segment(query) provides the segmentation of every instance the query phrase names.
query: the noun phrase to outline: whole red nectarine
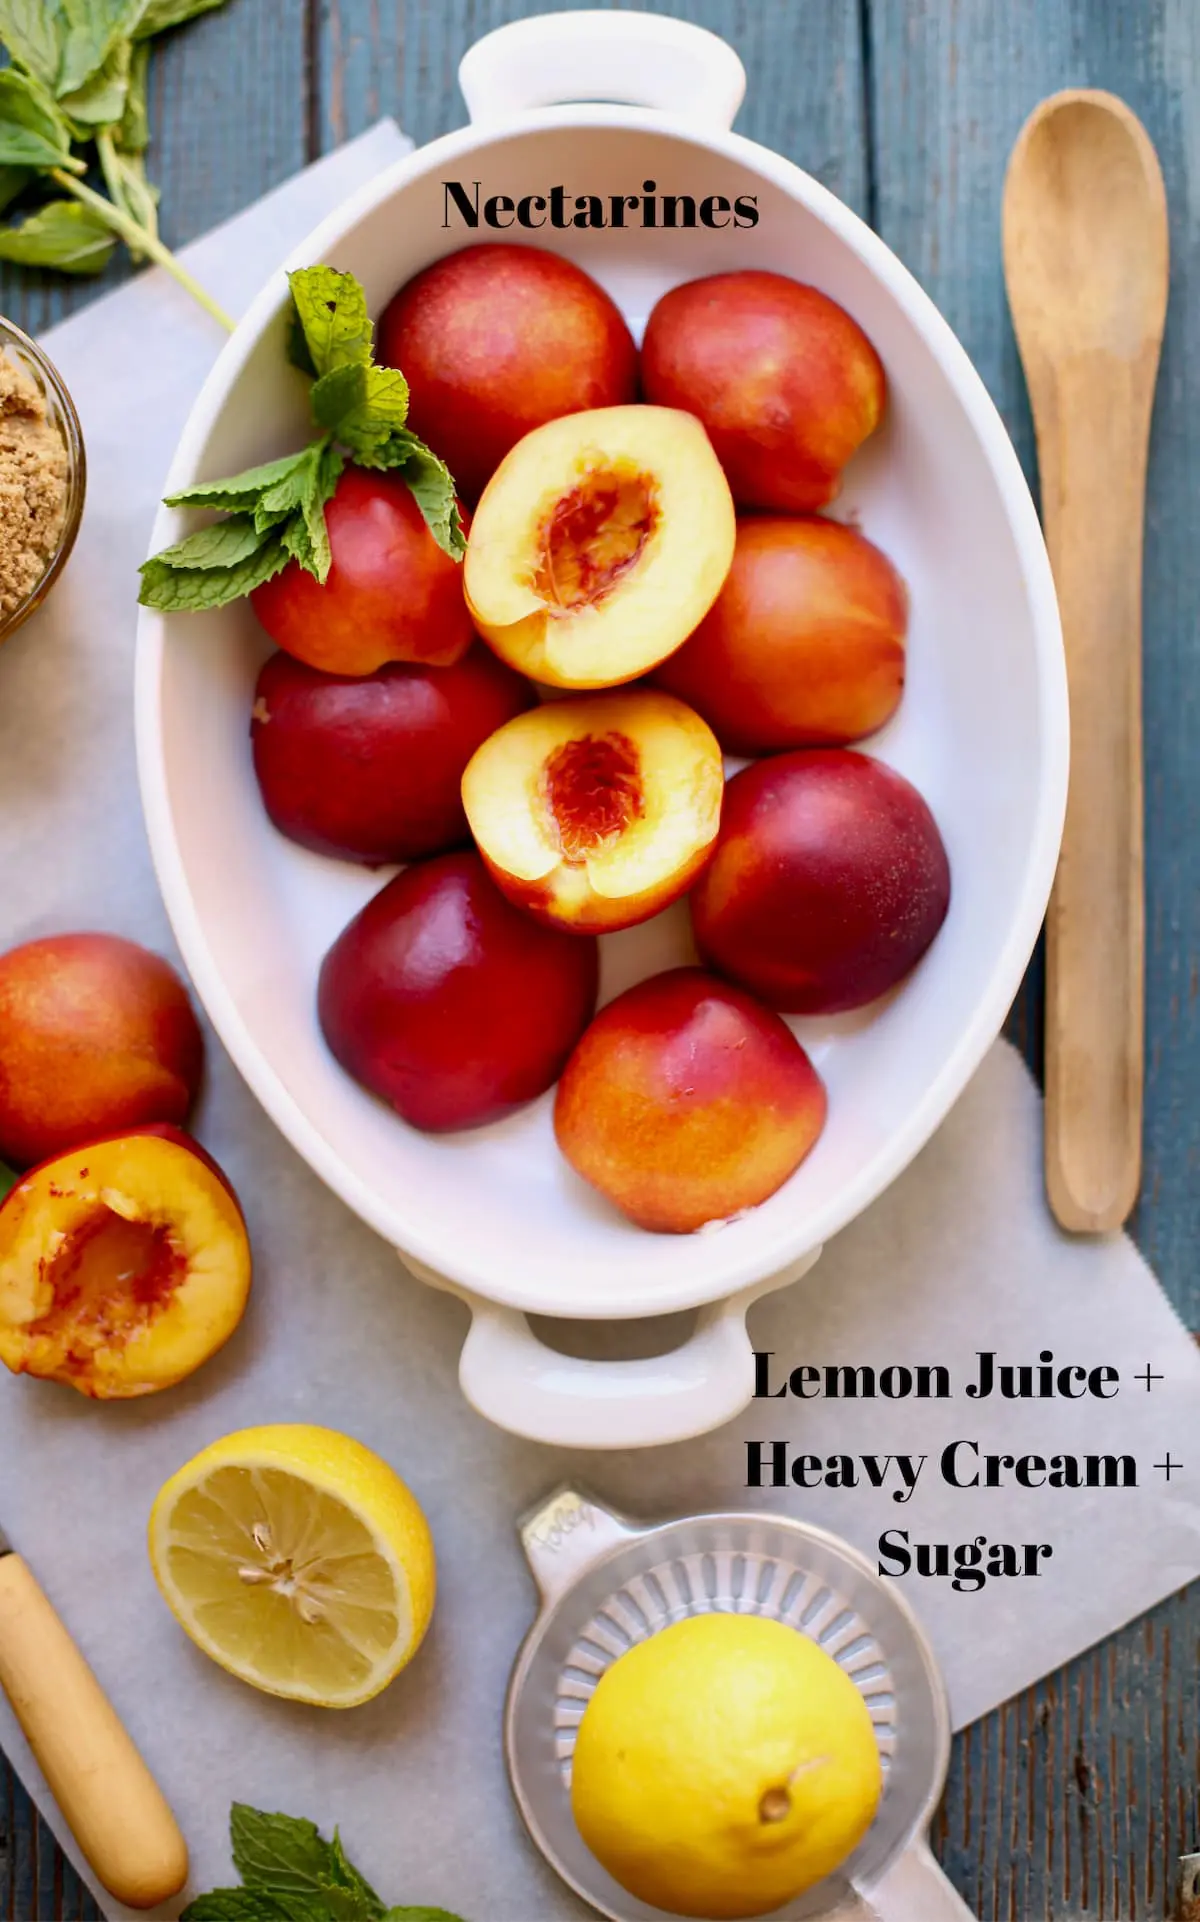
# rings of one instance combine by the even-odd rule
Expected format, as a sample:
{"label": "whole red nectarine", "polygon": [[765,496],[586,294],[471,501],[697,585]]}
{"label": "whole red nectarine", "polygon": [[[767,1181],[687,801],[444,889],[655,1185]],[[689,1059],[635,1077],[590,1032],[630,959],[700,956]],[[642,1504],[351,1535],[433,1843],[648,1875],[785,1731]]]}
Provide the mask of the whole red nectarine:
{"label": "whole red nectarine", "polygon": [[320,1023],[331,1052],[348,1072],[416,1127],[434,1131],[468,1128],[501,1118],[549,1089],[595,1008],[599,954],[594,940],[541,926],[509,903],[491,880],[478,853],[446,854],[407,869],[384,887],[338,937],[321,967],[318,1001]]}
{"label": "whole red nectarine", "polygon": [[475,751],[499,728],[534,704],[530,685],[478,642],[458,663],[445,668],[393,663],[366,677],[331,676],[310,668],[282,652],[267,660],[257,683],[251,729],[255,770],[268,814],[284,835],[315,851],[373,866],[413,860],[465,843],[470,836],[461,796],[462,773]]}
{"label": "whole red nectarine", "polygon": [[829,1013],[856,1008],[877,998],[906,976],[935,939],[950,901],[950,872],[945,847],[931,811],[917,789],[889,766],[852,750],[820,750],[775,756],[744,769],[728,784],[718,845],[690,900],[697,946],[705,962],[784,1012]]}
{"label": "whole red nectarine", "polygon": [[409,425],[446,461],[461,491],[474,501],[507,451],[530,430],[561,415],[633,401],[637,388],[637,349],[616,304],[586,272],[562,256],[529,246],[485,244],[466,248],[433,263],[400,289],[384,312],[378,328],[380,361],[403,370],[410,389]]}
{"label": "whole red nectarine", "polygon": [[799,512],[825,505],[837,495],[842,468],[880,421],[885,401],[885,377],[879,357],[863,330],[841,306],[814,288],[777,273],[743,270],[709,276],[675,287],[660,298],[647,321],[641,356],[642,385],[647,400],[696,413],[707,429],[739,506]]}
{"label": "whole red nectarine", "polygon": [[687,641],[654,672],[655,681],[694,707],[710,723],[726,752],[747,756],[795,747],[843,744],[877,731],[895,710],[904,686],[908,598],[904,581],[885,555],[854,528],[816,516],[747,515],[739,519],[733,565],[715,604]]}
{"label": "whole red nectarine", "polygon": [[806,1054],[782,1019],[741,991],[696,968],[678,968],[643,981],[611,1001],[588,1027],[563,1071],[555,1103],[555,1137],[570,1166],[640,1226],[660,1232],[688,1233],[757,1205],[776,1191],[805,1157],[821,1132],[827,1107],[824,1087]]}
{"label": "whole red nectarine", "polygon": [[0,1158],[22,1168],[89,1139],[155,1121],[183,1122],[196,1096],[203,1065],[203,1040],[186,988],[166,961],[132,942],[108,933],[76,933],[41,938],[0,955]]}
{"label": "whole red nectarine", "polygon": [[438,547],[407,484],[396,473],[376,472],[347,465],[324,512],[333,562],[324,585],[293,560],[250,595],[256,615],[276,645],[308,665],[337,675],[364,676],[393,661],[445,666],[459,660],[475,637],[463,596],[462,565]]}

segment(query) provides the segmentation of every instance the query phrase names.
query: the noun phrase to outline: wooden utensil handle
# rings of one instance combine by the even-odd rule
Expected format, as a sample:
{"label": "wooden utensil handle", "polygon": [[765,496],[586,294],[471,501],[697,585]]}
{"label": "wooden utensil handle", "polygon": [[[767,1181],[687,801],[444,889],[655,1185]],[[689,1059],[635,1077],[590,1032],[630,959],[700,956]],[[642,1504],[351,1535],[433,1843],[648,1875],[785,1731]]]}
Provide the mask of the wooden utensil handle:
{"label": "wooden utensil handle", "polygon": [[1049,1198],[1058,1221],[1072,1232],[1102,1232],[1120,1227],[1134,1205],[1140,1185],[1144,1030],[1143,778],[1141,732],[1141,576],[1146,458],[1153,373],[1094,349],[1059,368],[1051,417],[1039,424],[1039,456],[1046,534],[1062,613],[1071,709],[1070,789],[1062,851],[1047,921],[1046,1061],[1046,1175]]}
{"label": "wooden utensil handle", "polygon": [[143,1909],[160,1904],[183,1888],[189,1868],[186,1847],[171,1810],[91,1670],[24,1561],[14,1553],[0,1557],[0,1680],[63,1816],[100,1881],[122,1903]]}

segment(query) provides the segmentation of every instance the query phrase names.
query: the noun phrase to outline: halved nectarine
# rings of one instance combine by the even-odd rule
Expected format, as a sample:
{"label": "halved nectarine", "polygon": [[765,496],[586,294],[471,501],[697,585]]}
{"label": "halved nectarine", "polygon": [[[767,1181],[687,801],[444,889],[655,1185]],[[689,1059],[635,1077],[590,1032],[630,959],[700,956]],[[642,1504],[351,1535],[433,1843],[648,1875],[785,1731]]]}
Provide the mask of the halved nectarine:
{"label": "halved nectarine", "polygon": [[724,769],[719,744],[706,723],[680,701],[657,690],[639,689],[549,702],[508,722],[475,752],[463,777],[463,799],[469,824],[492,877],[509,898],[545,922],[589,933],[613,931],[645,920],[682,894],[703,865],[718,834]]}
{"label": "halved nectarine", "polygon": [[704,429],[691,415],[670,409],[630,405],[579,413],[549,422],[525,436],[504,459],[483,493],[472,526],[463,575],[467,601],[477,628],[502,659],[538,681],[564,689],[602,688],[633,680],[678,648],[716,599],[733,559],[735,522],[731,492]]}
{"label": "halved nectarine", "polygon": [[803,1048],[779,1016],[699,968],[679,968],[642,981],[610,1002],[588,1027],[566,1065],[557,1091],[554,1122],[558,1146],[574,1170],[642,1228],[684,1234],[723,1221],[763,1202],[788,1179],[813,1146],[825,1124],[826,1090]]}
{"label": "halved nectarine", "polygon": [[20,1178],[0,1206],[0,1359],[11,1371],[56,1380],[96,1399],[126,1399],[157,1392],[186,1378],[228,1340],[242,1317],[251,1283],[251,1255],[244,1220],[232,1188],[216,1163],[183,1133],[165,1125],[98,1141],[42,1164]]}

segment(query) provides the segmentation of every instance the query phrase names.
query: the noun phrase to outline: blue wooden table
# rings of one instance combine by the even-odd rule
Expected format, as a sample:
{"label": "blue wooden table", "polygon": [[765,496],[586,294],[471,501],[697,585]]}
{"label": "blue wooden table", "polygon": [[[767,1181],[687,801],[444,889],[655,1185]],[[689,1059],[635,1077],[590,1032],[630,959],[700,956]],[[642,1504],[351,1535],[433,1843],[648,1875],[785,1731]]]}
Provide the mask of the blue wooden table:
{"label": "blue wooden table", "polygon": [[[1200,839],[1200,653],[1195,636],[1200,583],[1200,0],[656,0],[660,8],[716,29],[738,46],[750,78],[740,129],[812,171],[870,221],[920,278],[972,352],[1032,473],[1031,423],[1003,294],[998,238],[1002,170],[1019,126],[1039,97],[1064,86],[1097,85],[1119,92],[1143,118],[1161,154],[1172,216],[1171,302],[1153,442],[1146,554],[1146,694],[1149,1008],[1145,1183],[1132,1231],[1191,1329],[1200,1322]],[[1177,1855],[1200,1844],[1200,1584],[967,1731],[959,1740],[934,1842],[952,1878],[983,1922],[1053,1918],[1166,1918],[1176,1915]],[[165,237],[180,243],[220,221],[318,155],[390,112],[421,142],[466,118],[455,77],[459,55],[479,33],[540,8],[517,0],[229,0],[227,7],[176,33],[157,58],[152,84],[153,176],[163,185]],[[10,1922],[94,1916],[91,1903],[0,1761],[0,1917]],[[0,309],[34,332],[93,295],[97,284],[0,275]],[[1036,964],[1012,1015],[1009,1030],[1036,1065],[1040,1052],[1040,977]]]}

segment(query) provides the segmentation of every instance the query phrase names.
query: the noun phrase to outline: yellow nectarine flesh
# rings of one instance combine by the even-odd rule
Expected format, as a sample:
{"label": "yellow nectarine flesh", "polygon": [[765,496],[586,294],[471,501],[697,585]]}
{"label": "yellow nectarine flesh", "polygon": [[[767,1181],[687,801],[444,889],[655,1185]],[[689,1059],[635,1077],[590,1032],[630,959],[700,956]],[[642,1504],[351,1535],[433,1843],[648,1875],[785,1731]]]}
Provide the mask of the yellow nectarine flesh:
{"label": "yellow nectarine flesh", "polygon": [[574,689],[610,687],[634,679],[674,651],[703,617],[719,592],[732,561],[736,526],[730,490],[703,427],[692,416],[670,409],[628,405],[565,416],[530,432],[506,456],[483,492],[471,529],[463,577],[469,609],[479,631],[505,662],[547,685]]}
{"label": "yellow nectarine flesh", "polygon": [[139,1132],[102,1141],[44,1163],[21,1178],[0,1207],[0,1360],[12,1371],[60,1381],[95,1399],[123,1399],[149,1394],[183,1380],[224,1343],[241,1319],[251,1282],[251,1257],[244,1221],[229,1185],[214,1164],[175,1130]]}
{"label": "yellow nectarine flesh", "polygon": [[685,891],[706,860],[719,830],[724,770],[719,744],[705,722],[682,702],[655,689],[638,689],[552,701],[511,720],[477,750],[463,776],[463,801],[472,832],[492,876],[509,898],[542,920],[589,934],[617,930],[647,919]]}

